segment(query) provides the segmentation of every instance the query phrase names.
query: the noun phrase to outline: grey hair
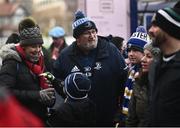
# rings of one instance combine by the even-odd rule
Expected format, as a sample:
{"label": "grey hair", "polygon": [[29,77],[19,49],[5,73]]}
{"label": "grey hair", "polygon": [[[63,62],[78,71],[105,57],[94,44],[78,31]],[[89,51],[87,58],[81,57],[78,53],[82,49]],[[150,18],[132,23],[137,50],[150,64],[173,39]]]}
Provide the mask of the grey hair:
{"label": "grey hair", "polygon": [[158,57],[160,54],[160,49],[157,47],[155,47],[151,44],[153,43],[149,43],[144,46],[144,50],[147,49],[148,50],[152,53],[153,57]]}

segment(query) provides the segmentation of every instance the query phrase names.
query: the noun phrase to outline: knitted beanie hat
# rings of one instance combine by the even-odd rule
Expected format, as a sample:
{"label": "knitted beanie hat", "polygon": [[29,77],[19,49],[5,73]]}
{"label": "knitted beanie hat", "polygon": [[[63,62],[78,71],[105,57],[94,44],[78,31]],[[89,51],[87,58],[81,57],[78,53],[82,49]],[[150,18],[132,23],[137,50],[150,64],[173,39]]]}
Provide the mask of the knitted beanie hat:
{"label": "knitted beanie hat", "polygon": [[144,51],[146,49],[150,51],[153,56],[154,57],[158,57],[160,54],[160,49],[158,48],[153,46],[152,43],[149,43],[144,46]]}
{"label": "knitted beanie hat", "polygon": [[28,17],[24,19],[19,23],[18,31],[19,29],[20,38],[21,40],[20,45],[24,45],[22,46],[26,45],[39,44],[43,44],[42,33],[41,35],[40,29],[36,22],[30,17]]}
{"label": "knitted beanie hat", "polygon": [[49,31],[49,36],[57,38],[59,37],[63,37],[65,34],[65,32],[63,28],[59,26],[57,26],[53,28]]}
{"label": "knitted beanie hat", "polygon": [[88,94],[89,90],[90,92],[91,86],[91,82],[89,78],[88,80],[88,77],[82,73],[78,72],[74,73],[73,73],[67,76],[65,80],[64,90],[67,95],[68,96],[72,99],[76,100],[80,99],[84,99],[87,98]]}
{"label": "knitted beanie hat", "polygon": [[130,38],[127,43],[127,47],[128,49],[132,49],[132,48],[141,51],[139,52],[143,52],[143,49],[145,44],[150,42],[150,39],[148,34],[147,33],[147,29],[146,31],[145,27],[142,26],[138,26],[136,29],[136,33],[135,31]]}
{"label": "knitted beanie hat", "polygon": [[169,8],[159,9],[154,15],[152,19],[152,24],[154,24],[158,26],[167,33],[171,36],[175,38],[180,39],[180,0],[178,3],[177,2],[173,8]]}
{"label": "knitted beanie hat", "polygon": [[72,26],[73,32],[73,36],[74,38],[78,38],[83,32],[87,30],[94,29],[97,31],[97,29],[95,23],[86,17],[84,13],[81,11],[77,11],[75,14],[75,18],[73,23]]}

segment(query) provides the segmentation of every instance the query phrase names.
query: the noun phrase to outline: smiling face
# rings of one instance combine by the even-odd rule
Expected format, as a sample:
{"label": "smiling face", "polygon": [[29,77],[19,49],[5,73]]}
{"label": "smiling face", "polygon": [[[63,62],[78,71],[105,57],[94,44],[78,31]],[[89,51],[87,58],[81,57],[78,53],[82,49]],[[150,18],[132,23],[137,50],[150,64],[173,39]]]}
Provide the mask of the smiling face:
{"label": "smiling face", "polygon": [[77,45],[82,51],[87,52],[91,50],[96,48],[97,46],[98,38],[97,37],[97,33],[95,29],[92,29],[88,30],[81,34],[77,39]]}
{"label": "smiling face", "polygon": [[141,60],[142,56],[143,58],[143,53],[136,49],[134,49],[132,48],[128,50],[128,57],[131,64],[139,64]]}
{"label": "smiling face", "polygon": [[27,59],[32,62],[37,62],[39,60],[40,54],[42,50],[42,45],[40,44],[36,44],[32,45],[29,45],[22,48],[24,49]]}
{"label": "smiling face", "polygon": [[145,49],[144,51],[144,55],[142,59],[141,58],[142,72],[148,72],[149,70],[150,64],[151,64],[153,60],[153,56],[151,52],[149,50]]}

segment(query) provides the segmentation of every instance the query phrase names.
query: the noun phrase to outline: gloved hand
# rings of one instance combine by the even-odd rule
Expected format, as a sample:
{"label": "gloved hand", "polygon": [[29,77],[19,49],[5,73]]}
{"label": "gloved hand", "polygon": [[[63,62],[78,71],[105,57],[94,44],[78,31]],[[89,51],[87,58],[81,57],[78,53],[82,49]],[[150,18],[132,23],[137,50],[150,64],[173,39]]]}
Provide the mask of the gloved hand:
{"label": "gloved hand", "polygon": [[48,88],[46,89],[40,90],[39,92],[41,99],[40,101],[48,107],[50,107],[54,105],[55,101],[55,89],[53,88]]}

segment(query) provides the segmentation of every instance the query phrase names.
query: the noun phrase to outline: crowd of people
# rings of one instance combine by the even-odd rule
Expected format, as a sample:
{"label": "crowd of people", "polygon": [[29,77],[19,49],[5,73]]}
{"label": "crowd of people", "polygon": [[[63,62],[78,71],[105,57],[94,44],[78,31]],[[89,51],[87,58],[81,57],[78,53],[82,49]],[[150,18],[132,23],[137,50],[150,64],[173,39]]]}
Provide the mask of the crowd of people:
{"label": "crowd of people", "polygon": [[[75,40],[71,45],[67,45],[65,39],[65,30],[60,26],[56,26],[49,30],[49,35],[53,41],[49,49],[43,48],[43,39],[40,27],[33,17],[28,17],[21,20],[18,26],[18,32],[10,35],[6,42],[0,49],[0,58],[2,59],[0,71],[0,126],[21,126],[52,127],[75,126],[118,127],[137,127],[160,126],[180,126],[180,75],[178,75],[180,68],[180,2],[178,2],[172,7],[160,9],[154,14],[150,28],[148,30],[140,24],[125,44],[123,39],[125,38],[111,35],[106,37],[98,35],[98,29],[95,23],[90,19],[81,11],[76,11],[72,25],[73,35]],[[57,98],[61,96],[61,101]]]}

